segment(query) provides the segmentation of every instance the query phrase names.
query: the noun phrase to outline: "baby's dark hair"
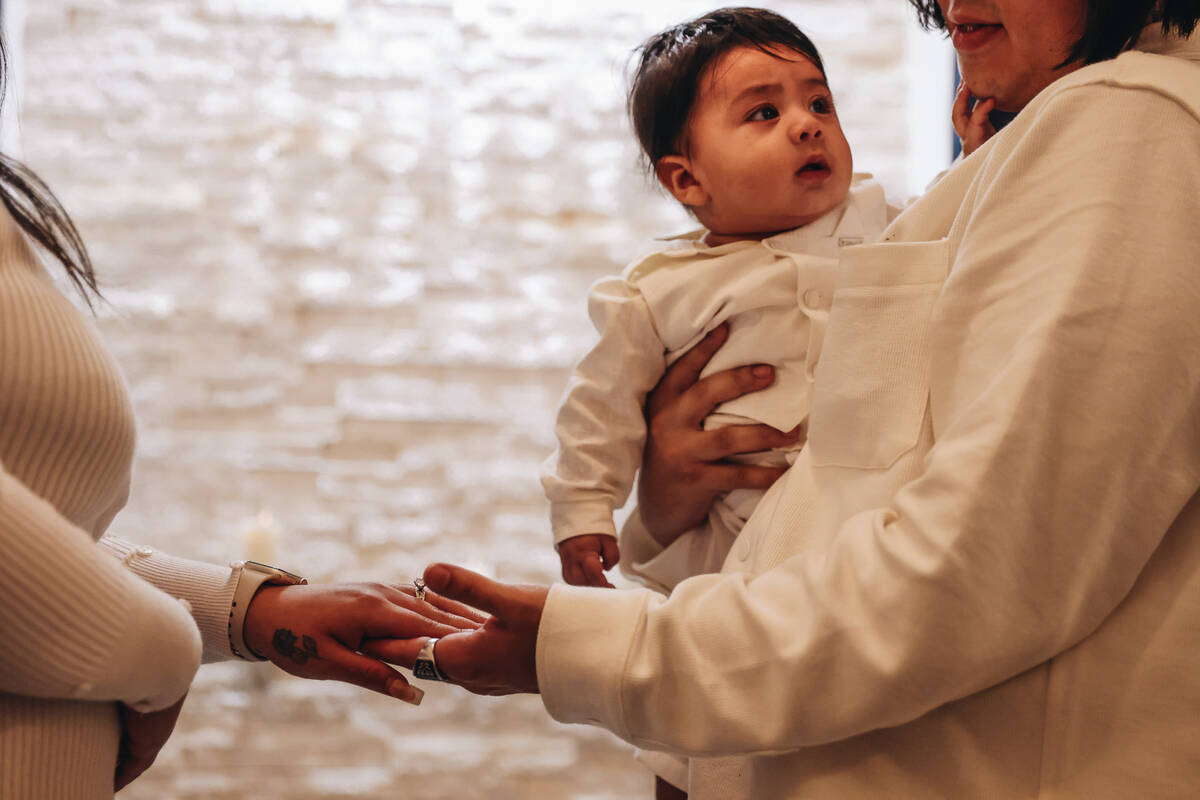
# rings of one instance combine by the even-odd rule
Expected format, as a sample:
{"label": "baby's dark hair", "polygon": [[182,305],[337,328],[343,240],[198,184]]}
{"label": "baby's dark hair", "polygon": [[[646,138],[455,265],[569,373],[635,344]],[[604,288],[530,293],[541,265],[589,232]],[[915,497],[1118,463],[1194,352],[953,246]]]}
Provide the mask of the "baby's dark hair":
{"label": "baby's dark hair", "polygon": [[640,56],[629,90],[627,108],[650,170],[663,156],[680,153],[688,119],[695,102],[700,80],[706,69],[724,54],[739,46],[754,47],[776,57],[781,49],[795,52],[811,60],[824,76],[825,72],[821,57],[812,41],[785,17],[765,9],[748,7],[726,7],[669,28],[648,39],[634,54]]}

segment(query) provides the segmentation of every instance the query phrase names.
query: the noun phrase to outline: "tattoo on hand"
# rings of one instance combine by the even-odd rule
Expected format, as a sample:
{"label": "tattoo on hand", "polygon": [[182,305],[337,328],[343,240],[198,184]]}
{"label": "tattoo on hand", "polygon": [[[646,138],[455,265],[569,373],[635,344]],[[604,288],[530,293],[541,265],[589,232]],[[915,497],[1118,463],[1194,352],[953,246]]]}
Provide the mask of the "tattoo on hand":
{"label": "tattoo on hand", "polygon": [[[297,664],[305,664],[310,658],[320,660],[316,641],[311,637],[306,635],[299,639],[293,632],[287,629],[277,629],[274,634],[272,642],[274,647],[277,652],[289,658]],[[296,645],[300,641],[300,648]]]}

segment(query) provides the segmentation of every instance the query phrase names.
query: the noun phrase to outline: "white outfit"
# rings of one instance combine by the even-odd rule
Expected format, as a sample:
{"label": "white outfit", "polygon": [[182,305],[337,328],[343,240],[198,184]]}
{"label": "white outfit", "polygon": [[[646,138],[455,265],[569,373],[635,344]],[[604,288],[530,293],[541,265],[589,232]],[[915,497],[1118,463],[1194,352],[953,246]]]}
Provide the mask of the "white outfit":
{"label": "white outfit", "polygon": [[[858,175],[845,202],[807,226],[759,241],[740,241],[714,247],[703,244],[704,230],[675,239],[630,264],[621,275],[599,280],[589,291],[589,314],[601,336],[595,346],[579,363],[570,380],[557,419],[558,450],[546,463],[541,480],[550,501],[554,543],[589,532],[617,536],[612,515],[628,498],[642,455],[645,437],[643,401],[668,366],[722,322],[730,322],[729,338],[705,368],[704,375],[747,363],[768,362],[776,367],[776,380],[770,388],[720,405],[705,426],[762,422],[786,432],[808,417],[812,373],[834,285],[839,247],[876,241],[887,223],[888,211],[880,184]],[[724,537],[733,538],[763,493],[735,492],[716,505],[710,522]],[[758,463],[787,464],[782,454],[758,454]]]}
{"label": "white outfit", "polygon": [[120,732],[116,701],[146,712],[171,705],[185,693],[203,655],[206,660],[231,657],[226,633],[234,586],[230,569],[171,558],[107,538],[97,541],[127,498],[135,434],[130,402],[117,368],[91,327],[52,284],[8,213],[0,210],[0,800],[111,800]]}
{"label": "white outfit", "polygon": [[[890,225],[882,243],[844,251],[815,386],[808,447],[765,497],[716,574],[687,579],[666,599],[648,590],[619,591],[553,586],[539,629],[537,667],[542,699],[554,719],[602,725],[637,745],[692,754],[692,800],[754,798],[1195,798],[1200,779],[1200,365],[1200,38],[1170,40],[1148,27],[1134,52],[1072,72],[1040,93],[1008,127],[964,161]],[[666,558],[643,532],[636,562]],[[684,557],[697,549],[679,541],[670,547]],[[695,574],[716,565],[700,563],[679,568]]]}

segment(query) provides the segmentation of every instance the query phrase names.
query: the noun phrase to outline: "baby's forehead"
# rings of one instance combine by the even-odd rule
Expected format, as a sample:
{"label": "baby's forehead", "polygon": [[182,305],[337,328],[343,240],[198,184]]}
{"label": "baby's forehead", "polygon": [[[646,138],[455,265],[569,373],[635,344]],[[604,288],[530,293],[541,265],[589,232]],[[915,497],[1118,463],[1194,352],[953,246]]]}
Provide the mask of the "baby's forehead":
{"label": "baby's forehead", "polygon": [[825,75],[807,54],[782,45],[764,48],[752,45],[738,45],[719,55],[703,72],[698,87],[698,100],[710,99],[718,100],[731,98],[748,85],[776,80],[793,80],[800,78],[825,84]]}

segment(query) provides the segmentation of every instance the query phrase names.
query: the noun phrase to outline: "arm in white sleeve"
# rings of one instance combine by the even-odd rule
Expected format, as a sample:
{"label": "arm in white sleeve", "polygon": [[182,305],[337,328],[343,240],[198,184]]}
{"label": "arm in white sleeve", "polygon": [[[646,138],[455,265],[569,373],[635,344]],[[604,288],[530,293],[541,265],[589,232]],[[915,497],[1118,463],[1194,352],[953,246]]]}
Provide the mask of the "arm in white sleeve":
{"label": "arm in white sleeve", "polygon": [[589,314],[600,335],[598,342],[580,362],[571,377],[558,414],[556,432],[560,444],[543,469],[542,484],[551,503],[551,518],[555,544],[581,534],[600,533],[617,536],[611,514],[626,501],[642,458],[646,428],[642,409],[646,395],[656,384],[665,370],[665,351],[644,298],[622,278],[614,277],[598,281],[589,291]]}
{"label": "arm in white sleeve", "polygon": [[669,594],[678,583],[695,575],[719,572],[735,539],[727,530],[716,531],[707,520],[699,526],[684,532],[665,548],[650,533],[641,517],[639,508],[635,508],[621,528],[619,539],[621,554],[620,569],[625,576],[661,593]]}
{"label": "arm in white sleeve", "polygon": [[190,615],[178,601],[136,577],[8,472],[0,470],[0,642],[0,691],[35,697],[120,701],[142,712],[170,706],[186,692],[200,663],[200,638]]}
{"label": "arm in white sleeve", "polygon": [[[1054,97],[1003,158],[990,159],[935,314],[932,336],[932,410],[936,440],[919,475],[881,507],[846,518],[828,546],[796,554],[762,575],[704,575],[681,583],[666,601],[647,591],[623,592],[555,586],[538,632],[538,675],[545,705],[559,721],[597,722],[635,744],[703,755],[794,750],[913,720],[938,706],[998,684],[1061,653],[1093,632],[1126,597],[1167,530],[1200,485],[1200,287],[1196,267],[1200,246],[1200,123],[1176,104],[1156,93],[1087,85]],[[802,525],[802,518],[779,514],[771,526]]]}
{"label": "arm in white sleeve", "polygon": [[99,545],[119,559],[138,577],[170,595],[186,601],[200,634],[203,647],[202,662],[207,663],[237,658],[231,651],[228,634],[230,614],[238,577],[228,565],[218,565],[171,556],[153,549],[106,536],[99,540]]}

